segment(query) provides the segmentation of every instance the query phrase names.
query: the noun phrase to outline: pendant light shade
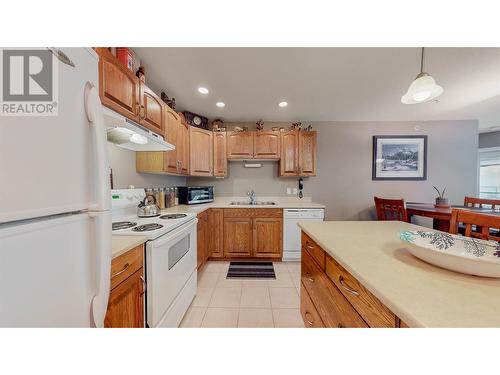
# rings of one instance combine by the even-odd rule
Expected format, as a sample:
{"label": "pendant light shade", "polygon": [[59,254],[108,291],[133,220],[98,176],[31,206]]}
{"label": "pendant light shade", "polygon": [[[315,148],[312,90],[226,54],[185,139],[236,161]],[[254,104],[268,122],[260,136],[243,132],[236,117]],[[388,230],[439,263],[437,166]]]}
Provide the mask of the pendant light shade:
{"label": "pendant light shade", "polygon": [[423,72],[424,58],[424,48],[422,48],[421,65],[421,72],[410,85],[406,93],[402,96],[401,101],[404,104],[416,104],[426,102],[434,99],[441,95],[444,91],[442,87],[435,83],[435,79],[427,73]]}

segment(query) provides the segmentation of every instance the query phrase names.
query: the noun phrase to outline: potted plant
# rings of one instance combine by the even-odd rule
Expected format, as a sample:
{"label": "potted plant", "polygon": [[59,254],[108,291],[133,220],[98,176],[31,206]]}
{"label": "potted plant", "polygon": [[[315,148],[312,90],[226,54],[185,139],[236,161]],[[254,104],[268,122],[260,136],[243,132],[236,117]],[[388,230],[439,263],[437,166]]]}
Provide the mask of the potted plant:
{"label": "potted plant", "polygon": [[440,193],[439,189],[434,186],[432,187],[437,191],[438,195],[435,200],[435,207],[441,207],[445,208],[450,207],[449,201],[446,197],[445,199],[445,194],[446,188],[444,188]]}

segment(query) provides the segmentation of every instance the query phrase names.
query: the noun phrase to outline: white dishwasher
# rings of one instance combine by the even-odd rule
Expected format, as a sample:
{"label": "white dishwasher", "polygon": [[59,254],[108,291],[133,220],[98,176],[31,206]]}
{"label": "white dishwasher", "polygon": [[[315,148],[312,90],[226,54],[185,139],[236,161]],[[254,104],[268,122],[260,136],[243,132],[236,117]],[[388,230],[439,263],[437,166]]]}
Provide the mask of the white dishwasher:
{"label": "white dishwasher", "polygon": [[300,221],[324,221],[324,209],[284,209],[283,214],[284,215],[283,226],[284,241],[283,246],[283,261],[296,261],[301,259],[301,237],[300,235],[301,231],[297,224]]}

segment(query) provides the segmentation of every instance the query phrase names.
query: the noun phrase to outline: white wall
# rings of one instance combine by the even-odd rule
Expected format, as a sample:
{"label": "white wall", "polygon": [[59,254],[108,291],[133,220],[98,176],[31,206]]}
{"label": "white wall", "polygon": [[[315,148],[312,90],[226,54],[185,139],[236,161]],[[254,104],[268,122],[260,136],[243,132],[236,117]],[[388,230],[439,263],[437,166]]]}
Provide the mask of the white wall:
{"label": "white wall", "polygon": [[[335,122],[313,123],[314,129],[318,131],[318,158],[317,177],[304,178],[305,196],[312,196],[313,200],[327,206],[327,220],[367,220],[374,219],[373,196],[392,198],[402,197],[409,201],[432,202],[435,196],[432,186],[447,187],[447,194],[453,204],[461,204],[465,195],[476,195],[477,185],[477,168],[478,126],[477,121],[431,121],[427,122]],[[427,181],[372,181],[372,135],[391,135],[420,134],[428,136]],[[285,195],[287,186],[297,186],[297,178],[277,178],[277,162],[267,162],[263,168],[255,169],[245,169],[239,162],[230,162],[229,167],[229,177],[223,180],[218,180],[211,178],[188,178],[188,185],[202,184],[215,186],[217,195],[243,195],[249,189],[254,189],[258,196]],[[417,125],[421,130],[414,130]]]}
{"label": "white wall", "polygon": [[110,166],[113,171],[114,188],[119,189],[128,188],[130,184],[139,187],[155,187],[178,186],[184,186],[186,183],[186,178],[178,176],[162,175],[142,173],[136,173],[136,165],[135,152],[123,149],[111,143],[108,143],[108,150]]}

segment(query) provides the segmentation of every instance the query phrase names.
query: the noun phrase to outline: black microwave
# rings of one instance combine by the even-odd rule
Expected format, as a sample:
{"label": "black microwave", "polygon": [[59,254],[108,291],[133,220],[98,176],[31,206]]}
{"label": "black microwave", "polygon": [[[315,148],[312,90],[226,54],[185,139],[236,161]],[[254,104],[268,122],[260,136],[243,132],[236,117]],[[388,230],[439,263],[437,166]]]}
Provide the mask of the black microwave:
{"label": "black microwave", "polygon": [[187,205],[204,203],[213,202],[214,198],[213,193],[213,186],[200,186],[196,187],[188,186],[182,186],[178,188],[178,196],[179,204],[183,204]]}

